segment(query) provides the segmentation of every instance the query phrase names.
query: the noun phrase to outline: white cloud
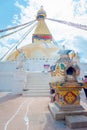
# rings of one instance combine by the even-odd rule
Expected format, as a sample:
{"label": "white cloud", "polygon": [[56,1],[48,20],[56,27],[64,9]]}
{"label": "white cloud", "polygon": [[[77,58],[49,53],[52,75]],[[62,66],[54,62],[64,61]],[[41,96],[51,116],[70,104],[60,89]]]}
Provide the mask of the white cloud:
{"label": "white cloud", "polygon": [[[79,16],[84,15],[86,12],[87,11],[87,0],[80,0],[80,1],[72,3],[75,5],[73,6],[74,7],[75,13],[77,13]],[[77,15],[75,14],[75,15]]]}
{"label": "white cloud", "polygon": [[7,49],[9,48],[0,46],[0,57],[1,59],[3,55],[4,57],[4,54],[9,50]]}

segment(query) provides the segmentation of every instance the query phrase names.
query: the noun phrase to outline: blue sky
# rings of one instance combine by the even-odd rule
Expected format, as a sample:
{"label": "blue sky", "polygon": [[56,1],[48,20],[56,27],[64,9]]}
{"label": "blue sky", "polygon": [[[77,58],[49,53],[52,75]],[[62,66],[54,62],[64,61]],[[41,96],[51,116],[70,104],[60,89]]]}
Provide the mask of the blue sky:
{"label": "blue sky", "polygon": [[[20,24],[25,23],[32,20],[33,19],[35,19],[36,14],[42,4],[47,14],[47,17],[57,19],[74,22],[75,23],[87,25],[87,0],[3,0],[1,1],[0,2],[0,29],[2,29]],[[78,51],[81,57],[81,61],[87,62],[87,54],[86,50],[87,46],[87,31],[85,31],[64,25],[56,23],[50,21],[46,21],[47,24],[55,40],[59,42],[57,43],[60,45],[64,45],[68,48],[75,50],[76,52]],[[0,40],[0,56],[1,56],[19,39],[23,32],[16,34],[15,34]],[[31,43],[32,40],[30,38],[26,38],[26,39],[23,43],[24,46],[25,44],[26,43]],[[5,33],[0,33],[0,35],[3,35]],[[61,41],[63,42],[60,42]]]}
{"label": "blue sky", "polygon": [[15,13],[20,13],[20,11],[17,7],[16,9],[14,4],[15,2],[15,0],[3,0],[1,1],[0,2],[0,13],[1,11],[0,16],[0,28],[6,28],[7,26],[12,24],[12,20]]}
{"label": "blue sky", "polygon": [[[15,4],[16,2],[16,0],[1,0],[0,3],[0,29],[3,28],[5,28],[9,25],[13,25],[13,21],[15,13],[16,14],[20,14],[21,11],[19,7],[18,9]],[[23,0],[18,0],[19,3],[24,5],[26,8],[27,3]]]}

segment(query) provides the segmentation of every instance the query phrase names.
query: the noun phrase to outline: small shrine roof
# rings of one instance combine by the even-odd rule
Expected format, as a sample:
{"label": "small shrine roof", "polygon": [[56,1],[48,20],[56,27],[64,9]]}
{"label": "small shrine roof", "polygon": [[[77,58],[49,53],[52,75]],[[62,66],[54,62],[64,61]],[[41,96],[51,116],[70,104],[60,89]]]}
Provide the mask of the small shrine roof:
{"label": "small shrine roof", "polygon": [[60,54],[64,54],[62,55],[67,54],[68,54],[73,50],[61,50],[57,53]]}

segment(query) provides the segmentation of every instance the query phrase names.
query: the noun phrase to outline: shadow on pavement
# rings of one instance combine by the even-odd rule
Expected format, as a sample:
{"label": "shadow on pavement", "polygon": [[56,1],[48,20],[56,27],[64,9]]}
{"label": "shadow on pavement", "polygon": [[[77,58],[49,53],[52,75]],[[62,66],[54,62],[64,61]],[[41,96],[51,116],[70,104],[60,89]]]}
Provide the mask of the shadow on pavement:
{"label": "shadow on pavement", "polygon": [[14,95],[10,93],[8,93],[8,94],[2,97],[0,97],[0,104],[8,101],[8,100],[12,100],[22,96],[21,94],[16,94]]}
{"label": "shadow on pavement", "polygon": [[54,120],[50,112],[46,114],[46,122],[45,126],[43,130],[62,130],[67,129],[68,130],[68,127],[66,125],[64,120],[56,121]]}

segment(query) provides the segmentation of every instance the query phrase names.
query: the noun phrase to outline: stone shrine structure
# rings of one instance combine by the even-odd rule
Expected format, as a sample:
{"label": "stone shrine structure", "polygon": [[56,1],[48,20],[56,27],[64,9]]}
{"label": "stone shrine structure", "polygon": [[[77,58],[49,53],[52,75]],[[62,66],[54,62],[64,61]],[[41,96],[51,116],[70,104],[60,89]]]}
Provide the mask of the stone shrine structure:
{"label": "stone shrine structure", "polygon": [[[57,80],[50,82],[50,87],[52,87],[55,91],[55,100],[54,102],[49,104],[49,108],[53,116],[56,120],[63,120],[65,119],[67,124],[72,128],[83,127],[87,127],[86,123],[87,123],[87,117],[84,115],[87,115],[87,111],[81,106],[80,101],[80,92],[84,85],[83,83],[78,81],[77,78],[78,77],[80,73],[79,63],[79,56],[73,51],[72,53],[72,50],[62,50],[60,53],[60,57],[57,61],[55,65],[51,67],[51,76],[56,78],[55,79]],[[79,123],[77,123],[78,121],[75,120],[74,125],[73,125],[71,117],[69,119],[69,116],[72,116],[73,119],[75,119],[77,115],[78,120],[79,118],[79,116],[82,117]],[[84,119],[82,118],[85,118],[85,121],[83,121]],[[84,126],[84,124],[83,122],[86,122]],[[77,124],[82,124],[81,126]],[[76,122],[76,125],[75,124]]]}

